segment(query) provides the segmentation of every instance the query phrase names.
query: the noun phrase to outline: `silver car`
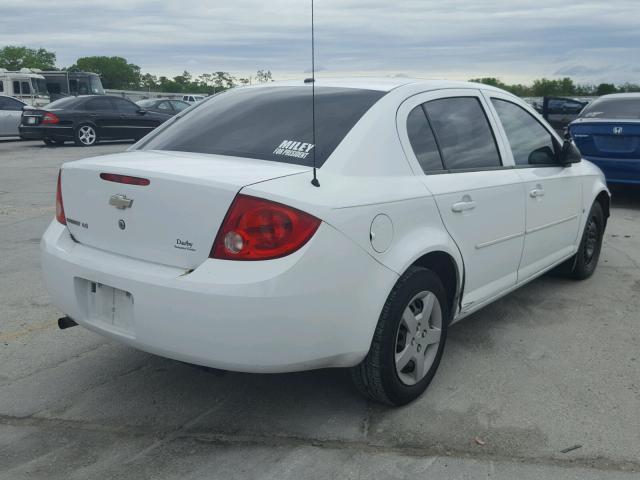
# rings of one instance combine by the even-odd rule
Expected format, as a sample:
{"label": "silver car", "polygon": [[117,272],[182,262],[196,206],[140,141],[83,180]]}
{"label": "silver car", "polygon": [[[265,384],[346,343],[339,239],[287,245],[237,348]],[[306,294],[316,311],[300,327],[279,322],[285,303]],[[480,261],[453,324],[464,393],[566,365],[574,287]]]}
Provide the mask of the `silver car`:
{"label": "silver car", "polygon": [[19,132],[18,127],[20,123],[23,107],[27,104],[17,99],[8,96],[0,95],[0,137],[19,137]]}

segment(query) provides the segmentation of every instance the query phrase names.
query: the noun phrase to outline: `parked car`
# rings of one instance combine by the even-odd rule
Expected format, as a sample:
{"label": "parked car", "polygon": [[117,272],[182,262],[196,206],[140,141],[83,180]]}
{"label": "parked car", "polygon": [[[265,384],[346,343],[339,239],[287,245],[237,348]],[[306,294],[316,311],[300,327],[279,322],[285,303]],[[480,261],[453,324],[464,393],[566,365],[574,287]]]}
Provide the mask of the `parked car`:
{"label": "parked car", "polygon": [[202,95],[185,95],[182,97],[182,101],[186,102],[190,104],[191,104],[204,100],[206,97]]}
{"label": "parked car", "polygon": [[19,71],[10,71],[0,68],[0,94],[17,98],[26,103],[33,106],[42,106],[48,104],[50,100],[49,94],[48,94],[44,77],[40,74],[34,73],[30,69],[24,68]]}
{"label": "parked car", "polygon": [[609,183],[630,184],[640,184],[640,93],[622,93],[602,96],[593,102],[582,111],[578,119],[571,123],[569,127],[569,133],[585,158],[590,160],[602,169]]}
{"label": "parked car", "polygon": [[540,112],[542,115],[559,134],[564,135],[565,130],[569,123],[577,118],[579,114],[588,103],[574,98],[558,97],[544,97]]}
{"label": "parked car", "polygon": [[80,146],[91,146],[102,140],[139,140],[173,115],[147,111],[129,100],[119,97],[102,95],[66,97],[51,103],[43,109],[24,110],[19,128],[22,139],[42,139],[47,145],[62,144],[67,141],[73,141]]}
{"label": "parked car", "polygon": [[8,96],[0,95],[0,137],[18,137],[19,133],[18,126],[19,126],[23,109],[27,104],[17,99]]}
{"label": "parked car", "polygon": [[149,111],[171,115],[174,115],[191,106],[189,103],[179,100],[160,98],[154,98],[150,99],[146,99],[137,101],[136,104],[140,107]]}
{"label": "parked car", "polygon": [[559,265],[574,279],[588,278],[596,268],[611,200],[601,170],[581,157],[571,142],[562,140],[525,102],[500,89],[466,82],[332,79],[315,82],[315,137],[312,130],[311,85],[286,83],[229,90],[168,122],[124,154],[91,158],[62,165],[58,180],[55,217],[42,239],[42,270],[54,304],[68,315],[60,321],[62,328],[77,323],[110,338],[162,356],[222,369],[249,372],[283,372],[331,367],[351,367],[356,386],[370,398],[397,406],[419,397],[432,379],[442,357],[448,326]]}

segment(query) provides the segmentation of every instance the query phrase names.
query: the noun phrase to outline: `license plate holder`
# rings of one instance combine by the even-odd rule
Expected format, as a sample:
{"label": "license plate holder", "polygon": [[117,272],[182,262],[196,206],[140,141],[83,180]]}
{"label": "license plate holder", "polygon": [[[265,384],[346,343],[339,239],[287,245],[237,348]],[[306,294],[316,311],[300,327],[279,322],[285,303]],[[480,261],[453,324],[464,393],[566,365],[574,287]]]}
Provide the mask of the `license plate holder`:
{"label": "license plate holder", "polygon": [[101,283],[88,281],[87,283],[88,307],[89,321],[106,325],[112,329],[132,337],[134,333],[134,300],[133,295],[129,292],[112,287]]}
{"label": "license plate holder", "polygon": [[25,122],[29,125],[35,125],[36,123],[36,117],[30,116],[31,117],[26,117],[27,122]]}

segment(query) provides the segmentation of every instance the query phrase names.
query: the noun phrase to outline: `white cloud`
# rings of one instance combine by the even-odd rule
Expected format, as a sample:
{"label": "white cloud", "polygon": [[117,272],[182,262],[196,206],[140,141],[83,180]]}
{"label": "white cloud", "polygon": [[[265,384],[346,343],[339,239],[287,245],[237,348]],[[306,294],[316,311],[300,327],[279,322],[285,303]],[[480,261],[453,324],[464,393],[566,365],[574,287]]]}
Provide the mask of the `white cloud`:
{"label": "white cloud", "polygon": [[[572,75],[581,81],[638,81],[637,60],[640,56],[640,31],[637,27],[640,5],[636,0],[583,1],[576,5],[547,0],[532,1],[462,0],[441,1],[409,0],[398,2],[375,0],[316,0],[317,64],[323,66],[322,75],[351,74],[404,74],[427,77],[467,78],[481,76],[498,76],[507,81],[527,81],[540,76]],[[309,1],[251,0],[196,2],[191,5],[175,0],[160,3],[140,0],[112,0],[98,3],[85,0],[60,0],[52,7],[50,0],[32,0],[28,9],[21,4],[0,0],[0,44],[22,44],[56,51],[60,65],[71,65],[79,55],[120,55],[141,66],[144,72],[174,75],[185,69],[197,73],[222,70],[242,74],[270,68],[276,78],[303,77],[310,67]]]}

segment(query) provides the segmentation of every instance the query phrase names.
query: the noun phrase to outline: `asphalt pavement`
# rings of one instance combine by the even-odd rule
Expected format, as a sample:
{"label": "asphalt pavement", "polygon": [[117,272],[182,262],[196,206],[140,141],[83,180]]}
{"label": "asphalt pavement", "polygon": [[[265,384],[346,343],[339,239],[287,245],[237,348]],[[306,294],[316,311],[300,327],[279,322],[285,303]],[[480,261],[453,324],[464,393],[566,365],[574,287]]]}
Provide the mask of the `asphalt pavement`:
{"label": "asphalt pavement", "polygon": [[59,166],[65,161],[123,151],[130,145],[121,143],[85,147],[47,147],[37,142],[0,141],[0,480],[37,479],[149,478],[158,479],[356,479],[363,478],[485,479],[640,479],[640,189],[617,190],[598,271],[584,283],[545,275],[451,328],[442,364],[426,395],[408,406],[395,409],[369,403],[355,391],[345,370],[327,370],[281,375],[254,375],[213,371],[143,353],[105,339],[80,327],[59,331],[55,320],[63,314],[51,305],[41,279],[38,243],[54,212],[55,182]]}

